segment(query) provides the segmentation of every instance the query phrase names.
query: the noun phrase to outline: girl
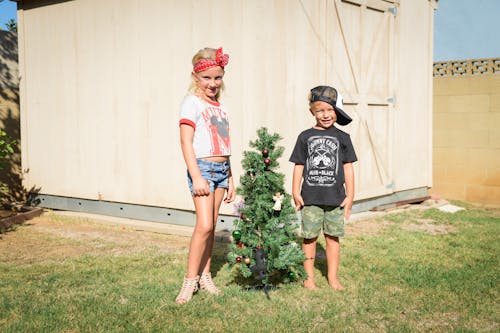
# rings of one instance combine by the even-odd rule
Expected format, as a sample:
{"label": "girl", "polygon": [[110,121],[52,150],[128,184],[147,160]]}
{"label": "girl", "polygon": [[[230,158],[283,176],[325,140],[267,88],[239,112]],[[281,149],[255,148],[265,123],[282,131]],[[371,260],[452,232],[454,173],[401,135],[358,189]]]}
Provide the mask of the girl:
{"label": "girl", "polygon": [[222,49],[204,48],[196,53],[192,60],[193,67],[190,93],[185,98],[181,105],[180,123],[180,138],[183,155],[187,168],[188,183],[193,198],[196,215],[196,223],[191,240],[188,258],[187,271],[182,288],[176,299],[176,303],[182,304],[190,301],[193,295],[199,288],[213,294],[219,294],[220,290],[213,283],[210,271],[211,256],[215,237],[215,227],[221,202],[229,203],[234,200],[235,194],[229,159],[230,153],[230,146],[228,116],[226,109],[219,101],[220,94],[224,87],[223,83],[224,69],[228,62],[229,56],[223,53]]}

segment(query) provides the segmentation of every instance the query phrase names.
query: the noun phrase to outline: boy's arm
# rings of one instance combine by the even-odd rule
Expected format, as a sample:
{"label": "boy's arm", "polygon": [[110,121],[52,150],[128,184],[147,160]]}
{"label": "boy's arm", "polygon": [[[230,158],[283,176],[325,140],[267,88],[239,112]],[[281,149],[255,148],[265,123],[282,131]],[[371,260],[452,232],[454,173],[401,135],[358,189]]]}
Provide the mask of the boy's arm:
{"label": "boy's arm", "polygon": [[344,163],[343,167],[344,169],[346,196],[346,197],[340,206],[344,208],[344,216],[347,221],[350,217],[354,198],[354,172],[352,163]]}
{"label": "boy's arm", "polygon": [[301,192],[302,175],[303,173],[304,165],[300,164],[295,164],[293,172],[292,187],[292,195],[294,200],[295,206],[295,210],[297,211],[301,209],[304,204],[303,197],[302,199]]}

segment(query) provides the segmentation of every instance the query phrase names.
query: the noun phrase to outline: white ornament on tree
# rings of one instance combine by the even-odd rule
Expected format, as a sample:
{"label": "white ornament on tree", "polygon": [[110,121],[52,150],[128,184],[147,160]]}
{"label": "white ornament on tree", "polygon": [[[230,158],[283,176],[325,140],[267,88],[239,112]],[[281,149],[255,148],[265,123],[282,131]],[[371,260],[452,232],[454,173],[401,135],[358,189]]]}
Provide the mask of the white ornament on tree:
{"label": "white ornament on tree", "polygon": [[283,198],[280,192],[276,192],[276,193],[273,197],[273,201],[274,199],[275,203],[273,207],[274,210],[279,211],[281,210],[281,206]]}

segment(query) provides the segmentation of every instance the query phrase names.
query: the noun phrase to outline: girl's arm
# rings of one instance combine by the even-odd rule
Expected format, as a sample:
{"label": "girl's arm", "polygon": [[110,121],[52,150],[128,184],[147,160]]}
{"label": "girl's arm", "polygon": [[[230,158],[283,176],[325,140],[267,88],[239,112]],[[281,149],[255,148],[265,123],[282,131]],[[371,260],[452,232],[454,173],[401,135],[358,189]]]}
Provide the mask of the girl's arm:
{"label": "girl's arm", "polygon": [[193,127],[186,124],[180,124],[180,135],[181,147],[186,165],[190,175],[191,175],[193,186],[193,191],[195,196],[205,196],[210,194],[210,190],[208,181],[202,177],[198,166],[196,161],[196,157],[193,146],[194,131]]}
{"label": "girl's arm", "polygon": [[344,216],[347,221],[350,217],[354,198],[354,172],[352,163],[344,163],[343,168],[344,166],[345,185],[346,193],[346,197],[340,206],[344,208]]}
{"label": "girl's arm", "polygon": [[235,199],[236,193],[234,188],[234,184],[232,172],[231,168],[230,166],[229,172],[228,183],[228,187],[226,195],[226,197],[224,200],[225,203],[229,203],[233,201]]}
{"label": "girl's arm", "polygon": [[292,187],[292,195],[294,200],[295,206],[295,210],[297,211],[301,209],[304,205],[304,202],[301,193],[302,174],[303,174],[304,165],[300,164],[295,164],[293,172]]}

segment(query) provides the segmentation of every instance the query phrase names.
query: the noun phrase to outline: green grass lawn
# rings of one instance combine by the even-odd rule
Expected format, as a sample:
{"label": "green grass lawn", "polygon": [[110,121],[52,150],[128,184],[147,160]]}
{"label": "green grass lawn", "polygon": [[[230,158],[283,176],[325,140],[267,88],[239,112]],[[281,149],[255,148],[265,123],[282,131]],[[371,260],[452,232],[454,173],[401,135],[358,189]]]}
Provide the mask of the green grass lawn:
{"label": "green grass lawn", "polygon": [[[119,240],[123,232],[138,233],[78,219],[44,214],[45,225],[57,224],[59,232],[76,224],[106,229],[107,234],[113,234],[117,237],[111,241],[98,237],[71,237],[61,232],[50,234],[35,225],[22,226],[0,238],[0,332],[500,332],[499,297],[500,211],[480,209],[468,206],[466,210],[451,214],[434,209],[411,209],[386,215],[367,222],[382,226],[367,232],[348,233],[342,241],[341,280],[346,289],[340,293],[329,289],[326,278],[326,264],[321,255],[316,261],[316,278],[319,291],[309,291],[296,284],[283,285],[269,292],[269,300],[263,291],[248,291],[234,282],[224,259],[227,244],[219,243],[215,248],[213,270],[214,280],[224,291],[223,296],[216,297],[203,293],[196,294],[190,303],[180,306],[173,303],[184,276],[187,255],[186,246],[188,239],[184,240],[177,251],[166,251],[157,244],[174,241],[175,236],[152,235],[150,240],[142,232],[141,247],[130,247]],[[323,251],[323,239],[317,251]]]}

